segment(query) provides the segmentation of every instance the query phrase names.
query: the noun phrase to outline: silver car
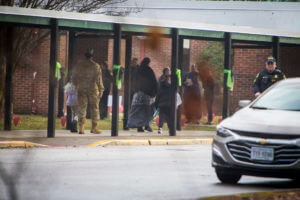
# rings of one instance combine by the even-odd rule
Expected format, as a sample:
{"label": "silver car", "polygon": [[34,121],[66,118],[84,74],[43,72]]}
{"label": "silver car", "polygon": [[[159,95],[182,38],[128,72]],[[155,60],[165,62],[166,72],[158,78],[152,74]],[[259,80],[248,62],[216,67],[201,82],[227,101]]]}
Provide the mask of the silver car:
{"label": "silver car", "polygon": [[250,175],[268,177],[290,178],[300,180],[300,78],[291,78],[279,82],[268,88],[265,92],[252,102],[243,100],[239,103],[243,108],[224,120],[217,126],[212,147],[212,164],[220,181],[226,183],[237,183],[240,179],[242,175]]}

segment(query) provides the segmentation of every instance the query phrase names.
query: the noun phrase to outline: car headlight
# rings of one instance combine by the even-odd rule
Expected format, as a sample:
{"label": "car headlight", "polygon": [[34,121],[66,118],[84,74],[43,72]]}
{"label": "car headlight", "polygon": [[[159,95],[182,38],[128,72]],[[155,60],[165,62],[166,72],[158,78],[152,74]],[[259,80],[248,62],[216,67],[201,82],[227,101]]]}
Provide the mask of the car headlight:
{"label": "car headlight", "polygon": [[217,133],[217,135],[221,137],[227,137],[232,136],[232,135],[231,131],[222,127],[217,127],[217,131],[216,129]]}

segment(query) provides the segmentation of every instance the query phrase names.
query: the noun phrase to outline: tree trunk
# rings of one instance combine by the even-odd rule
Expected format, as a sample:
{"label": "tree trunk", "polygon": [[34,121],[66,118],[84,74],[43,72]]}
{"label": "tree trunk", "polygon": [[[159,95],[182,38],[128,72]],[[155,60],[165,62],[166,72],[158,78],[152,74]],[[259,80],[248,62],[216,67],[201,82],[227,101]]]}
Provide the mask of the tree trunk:
{"label": "tree trunk", "polygon": [[[0,119],[2,115],[3,117],[4,111],[5,93],[5,81],[6,69],[5,44],[4,40],[0,40]],[[6,29],[2,26],[0,29],[0,38],[6,38]]]}

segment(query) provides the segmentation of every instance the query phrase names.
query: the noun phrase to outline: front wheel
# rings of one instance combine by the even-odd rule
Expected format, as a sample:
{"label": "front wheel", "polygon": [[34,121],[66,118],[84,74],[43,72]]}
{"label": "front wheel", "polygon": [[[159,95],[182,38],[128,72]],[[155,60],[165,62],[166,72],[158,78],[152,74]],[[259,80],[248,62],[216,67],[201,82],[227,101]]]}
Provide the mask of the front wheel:
{"label": "front wheel", "polygon": [[227,171],[223,169],[215,169],[216,174],[218,178],[222,183],[231,184],[236,184],[240,179],[242,175]]}

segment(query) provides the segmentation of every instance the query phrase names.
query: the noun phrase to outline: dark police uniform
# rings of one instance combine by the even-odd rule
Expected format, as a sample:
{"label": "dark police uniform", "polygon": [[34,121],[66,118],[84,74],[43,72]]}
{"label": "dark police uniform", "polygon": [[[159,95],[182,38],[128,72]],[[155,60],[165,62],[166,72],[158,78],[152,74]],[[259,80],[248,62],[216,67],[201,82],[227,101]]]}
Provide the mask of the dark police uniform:
{"label": "dark police uniform", "polygon": [[276,69],[271,73],[269,73],[267,69],[264,69],[264,70],[258,73],[254,81],[253,87],[254,89],[254,93],[260,92],[261,93],[273,84],[278,81],[286,78],[284,74],[278,69]]}

